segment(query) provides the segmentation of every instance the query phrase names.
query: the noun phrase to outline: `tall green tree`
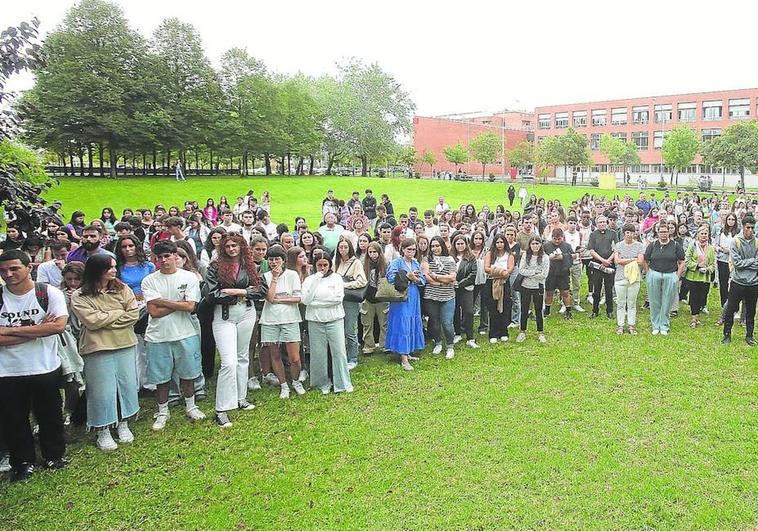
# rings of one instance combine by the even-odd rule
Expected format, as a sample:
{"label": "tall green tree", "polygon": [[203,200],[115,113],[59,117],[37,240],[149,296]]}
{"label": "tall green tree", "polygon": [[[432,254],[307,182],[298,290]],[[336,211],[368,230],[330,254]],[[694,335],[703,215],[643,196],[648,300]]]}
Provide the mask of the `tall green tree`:
{"label": "tall green tree", "polygon": [[149,114],[150,99],[145,92],[144,80],[148,78],[145,42],[137,32],[131,29],[119,7],[101,0],[84,0],[69,10],[61,25],[47,37],[42,51],[47,63],[37,71],[37,82],[22,108],[28,136],[34,143],[57,151],[64,156],[74,151],[80,152],[92,142],[108,148],[111,177],[115,178],[117,151],[130,145],[141,133],[136,127],[136,116]]}
{"label": "tall green tree", "polygon": [[30,21],[25,21],[17,26],[11,26],[0,33],[0,85],[0,140],[13,137],[17,131],[18,121],[12,105],[17,95],[6,90],[6,84],[10,76],[16,73],[33,69],[41,64],[41,47],[36,41],[38,36],[39,20],[35,18]]}
{"label": "tall green tree", "polygon": [[728,127],[720,137],[711,140],[704,145],[702,151],[705,162],[710,165],[726,168],[738,168],[740,176],[740,184],[743,190],[745,185],[744,179],[745,169],[749,169],[753,173],[758,173],[758,123],[751,121],[737,123]]}
{"label": "tall green tree", "polygon": [[486,165],[496,163],[502,150],[502,140],[495,132],[487,131],[480,134],[471,139],[469,147],[473,158],[482,164],[482,179],[484,182]]}
{"label": "tall green tree", "polygon": [[456,168],[456,173],[457,173],[459,165],[467,162],[469,153],[467,149],[460,143],[443,148],[443,153],[447,161],[454,164]]}
{"label": "tall green tree", "polygon": [[[561,163],[561,149],[560,141],[558,136],[549,136],[541,139],[537,144],[535,150],[535,157],[536,161],[539,165],[544,167],[551,166],[555,167]],[[547,182],[547,173],[545,173],[544,181]]]}
{"label": "tall green tree", "polygon": [[[665,164],[676,170],[676,183],[678,186],[678,180],[679,172],[691,165],[700,149],[700,142],[696,131],[686,126],[672,128],[666,136],[663,142],[662,149],[662,158]],[[674,171],[669,182],[673,184],[674,176]]]}
{"label": "tall green tree", "polygon": [[508,161],[511,167],[522,168],[532,164],[535,162],[535,145],[531,142],[523,141],[507,152]]}
{"label": "tall green tree", "polygon": [[433,172],[433,166],[437,163],[437,159],[436,155],[432,150],[425,150],[420,159],[420,163],[428,164],[430,168],[430,172]]}
{"label": "tall green tree", "polygon": [[611,165],[622,166],[623,174],[626,174],[627,167],[639,164],[641,162],[636,144],[613,137],[610,134],[606,133],[601,136],[599,148],[601,152],[605,154]]}

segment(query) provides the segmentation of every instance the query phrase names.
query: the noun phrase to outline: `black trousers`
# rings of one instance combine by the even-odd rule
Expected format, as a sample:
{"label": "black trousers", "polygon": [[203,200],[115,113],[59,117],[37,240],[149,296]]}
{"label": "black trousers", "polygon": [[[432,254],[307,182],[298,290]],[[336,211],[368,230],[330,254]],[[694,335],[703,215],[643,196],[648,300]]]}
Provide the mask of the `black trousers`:
{"label": "black trousers", "polygon": [[537,332],[544,332],[543,308],[544,302],[544,289],[532,289],[522,287],[520,292],[521,294],[521,308],[520,329],[526,332],[530,305],[534,305],[534,312],[536,319]]}
{"label": "black trousers", "polygon": [[724,318],[724,335],[730,337],[734,320],[734,314],[739,307],[740,302],[744,301],[743,316],[745,320],[746,332],[746,337],[753,337],[754,326],[756,307],[756,301],[758,298],[758,285],[746,286],[732,282],[730,288]]}
{"label": "black trousers", "polygon": [[469,291],[464,288],[459,288],[455,290],[456,298],[455,296],[454,330],[456,335],[466,335],[467,340],[473,339],[473,306],[474,294],[473,290]]}
{"label": "black trousers", "polygon": [[487,279],[483,289],[483,296],[487,301],[489,321],[489,338],[509,337],[508,326],[510,322],[512,310],[512,299],[510,291],[510,281],[505,281],[503,285],[503,312],[498,312],[498,303],[492,296],[492,279]]}
{"label": "black trousers", "polygon": [[730,271],[728,262],[717,261],[717,270],[718,274],[720,298],[720,302],[722,307],[726,304],[728,298],[729,292],[729,285]]}
{"label": "black trousers", "polygon": [[216,344],[212,329],[212,325],[215,305],[202,302],[198,306],[197,311],[197,315],[201,331],[200,337],[201,341],[201,354],[202,372],[206,379],[212,378],[215,370]]}
{"label": "black trousers", "polygon": [[610,315],[613,311],[613,290],[615,273],[605,273],[599,270],[592,271],[593,309],[593,314],[599,314],[599,304],[603,287],[605,291],[606,311]]}
{"label": "black trousers", "polygon": [[689,304],[692,315],[699,315],[702,309],[706,306],[710,285],[710,281],[701,282],[691,281],[687,281],[687,285],[689,290]]}
{"label": "black trousers", "polygon": [[45,460],[60,459],[65,453],[64,430],[62,412],[62,400],[59,387],[61,375],[60,368],[50,373],[38,375],[0,378],[0,425],[10,456],[10,465],[16,467],[22,463],[36,463],[35,444],[29,417],[31,411],[35,414],[39,427],[39,439],[42,456]]}

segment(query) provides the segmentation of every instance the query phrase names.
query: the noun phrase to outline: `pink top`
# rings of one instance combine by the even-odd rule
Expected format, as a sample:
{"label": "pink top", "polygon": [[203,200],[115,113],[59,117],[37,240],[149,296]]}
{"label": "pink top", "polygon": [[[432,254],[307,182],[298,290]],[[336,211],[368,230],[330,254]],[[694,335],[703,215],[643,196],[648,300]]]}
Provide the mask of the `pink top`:
{"label": "pink top", "polygon": [[203,210],[203,217],[211,222],[215,226],[217,220],[218,214],[217,209],[213,206],[206,206]]}

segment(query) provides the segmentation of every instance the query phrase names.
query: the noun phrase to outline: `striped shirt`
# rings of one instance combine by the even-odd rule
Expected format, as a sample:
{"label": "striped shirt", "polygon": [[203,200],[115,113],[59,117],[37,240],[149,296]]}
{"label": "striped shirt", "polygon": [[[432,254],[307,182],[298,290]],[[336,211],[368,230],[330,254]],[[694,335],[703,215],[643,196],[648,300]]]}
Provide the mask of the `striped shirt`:
{"label": "striped shirt", "polygon": [[[440,302],[445,302],[455,297],[455,291],[453,283],[438,285],[440,286],[433,286],[427,282],[424,292],[423,298]],[[453,273],[457,270],[455,262],[453,258],[449,256],[438,256],[429,259],[429,272],[438,275],[447,275]]]}

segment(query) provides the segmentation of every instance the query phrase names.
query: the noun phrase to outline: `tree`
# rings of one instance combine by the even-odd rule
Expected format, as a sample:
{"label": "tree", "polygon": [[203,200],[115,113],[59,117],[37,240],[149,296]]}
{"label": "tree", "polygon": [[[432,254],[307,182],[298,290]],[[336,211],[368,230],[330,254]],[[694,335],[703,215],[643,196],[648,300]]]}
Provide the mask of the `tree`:
{"label": "tree", "polygon": [[[28,233],[35,227],[39,226],[41,217],[55,214],[54,209],[43,207],[47,203],[41,194],[55,183],[45,174],[39,155],[9,139],[16,131],[16,117],[11,113],[5,113],[0,119],[0,204],[7,214],[12,212],[20,229]],[[18,27],[10,27],[0,34],[0,103],[7,103],[14,97],[4,91],[5,84],[12,74],[39,66],[39,47],[34,41],[37,35],[38,20],[34,19],[31,23],[24,22]]]}
{"label": "tree", "polygon": [[430,168],[430,172],[433,172],[433,168],[437,161],[437,157],[433,151],[426,149],[420,159],[420,163],[429,164]]}
{"label": "tree", "polygon": [[[558,138],[556,157],[557,163],[564,165],[564,179],[568,180],[568,167],[583,166],[587,166],[591,165],[591,158],[588,149],[587,138],[583,135],[576,132],[573,128],[569,128],[566,133]],[[572,185],[576,182],[572,180]]]}
{"label": "tree", "polygon": [[42,50],[47,63],[36,72],[37,83],[22,103],[24,127],[33,143],[56,151],[63,157],[78,151],[81,160],[84,149],[92,143],[108,146],[111,176],[115,178],[117,150],[134,144],[146,132],[138,127],[141,117],[149,115],[153,100],[145,91],[144,81],[148,80],[145,43],[141,36],[130,28],[119,7],[99,0],[84,0],[69,10],[61,26],[47,37]]}
{"label": "tree", "polygon": [[24,21],[18,27],[10,26],[0,34],[0,110],[0,141],[4,138],[10,138],[16,133],[17,119],[15,113],[11,107],[15,94],[6,91],[5,86],[8,79],[11,75],[26,70],[30,70],[42,64],[40,59],[41,47],[35,42],[38,35],[39,20],[35,18],[28,22]]}
{"label": "tree", "polygon": [[[560,141],[558,136],[549,136],[540,140],[535,149],[536,161],[542,166],[557,166],[561,161],[560,152],[561,148]],[[545,174],[545,182],[547,182],[547,174]]]}
{"label": "tree", "polygon": [[535,147],[532,142],[522,141],[509,151],[506,153],[511,167],[522,168],[534,163],[535,159]]}
{"label": "tree", "polygon": [[[664,139],[662,149],[662,158],[666,165],[676,169],[676,183],[678,186],[678,180],[679,172],[691,165],[700,149],[700,142],[696,131],[686,126],[673,128]],[[670,182],[673,183],[673,170]]]}
{"label": "tree", "polygon": [[493,164],[497,162],[498,157],[501,153],[502,142],[500,137],[494,132],[488,131],[475,136],[470,143],[470,150],[473,158],[482,164],[482,179],[484,182],[486,164]]}
{"label": "tree", "polygon": [[399,164],[408,167],[411,171],[417,162],[418,158],[416,151],[414,147],[405,145],[406,146],[398,146],[397,155],[396,159]]}
{"label": "tree", "polygon": [[749,169],[753,173],[758,172],[758,123],[752,121],[736,123],[730,126],[724,131],[723,135],[706,143],[702,151],[705,162],[710,165],[726,168],[738,168],[740,176],[740,185],[743,190],[745,186],[744,179],[745,168]]}
{"label": "tree", "polygon": [[443,148],[443,153],[447,161],[454,164],[456,168],[456,173],[457,173],[459,165],[468,162],[468,152],[466,148],[460,143],[456,144],[456,145]]}
{"label": "tree", "polygon": [[611,165],[622,166],[625,177],[627,167],[639,164],[641,162],[636,144],[629,142],[625,142],[620,139],[613,137],[610,134],[606,133],[601,136],[599,148],[601,152],[605,154]]}

